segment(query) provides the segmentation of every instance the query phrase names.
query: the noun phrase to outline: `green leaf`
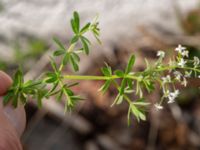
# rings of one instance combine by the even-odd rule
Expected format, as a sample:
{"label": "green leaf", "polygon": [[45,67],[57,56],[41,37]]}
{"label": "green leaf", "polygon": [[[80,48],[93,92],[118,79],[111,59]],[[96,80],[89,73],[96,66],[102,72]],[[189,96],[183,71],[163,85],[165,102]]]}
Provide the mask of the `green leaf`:
{"label": "green leaf", "polygon": [[68,96],[73,96],[74,94],[72,90],[68,88],[65,88],[65,92],[66,91]]}
{"label": "green leaf", "polygon": [[55,56],[59,56],[64,54],[66,52],[63,50],[58,50],[54,52],[53,55]]}
{"label": "green leaf", "polygon": [[9,103],[14,96],[13,91],[11,91],[7,92],[7,93],[3,98],[3,104],[6,105]]}
{"label": "green leaf", "polygon": [[79,70],[79,66],[78,65],[72,56],[70,56],[69,60],[70,58],[70,62],[73,67],[74,71],[78,71]]}
{"label": "green leaf", "polygon": [[83,34],[88,31],[89,27],[90,27],[90,23],[88,23],[81,29],[80,33],[81,31],[81,34]]}
{"label": "green leaf", "polygon": [[44,81],[47,83],[55,83],[53,82],[57,81],[57,77],[55,76],[48,78]]}
{"label": "green leaf", "polygon": [[123,100],[123,94],[122,96],[119,92],[115,99],[111,106],[111,107],[116,104],[121,104]]}
{"label": "green leaf", "polygon": [[67,87],[69,88],[75,86],[79,84],[80,83],[76,82],[74,83],[68,84]]}
{"label": "green leaf", "polygon": [[44,81],[47,83],[53,83],[58,80],[58,78],[56,74],[51,72],[47,72],[49,73],[46,73],[46,77],[47,76]]}
{"label": "green leaf", "polygon": [[88,43],[84,40],[86,39],[81,38],[81,40],[83,47],[84,52],[88,55],[89,53],[89,48]]}
{"label": "green leaf", "polygon": [[127,87],[126,89],[125,87],[124,93],[129,94],[134,93],[132,92],[136,92],[134,90],[130,89]]}
{"label": "green leaf", "polygon": [[54,37],[53,39],[57,45],[58,45],[61,50],[65,50],[65,46],[62,44],[58,38]]}
{"label": "green leaf", "polygon": [[133,81],[131,79],[127,79],[128,88],[131,89],[133,89]]}
{"label": "green leaf", "polygon": [[151,104],[147,102],[146,102],[133,102],[134,105],[143,106],[147,106]]}
{"label": "green leaf", "polygon": [[124,93],[124,89],[125,91],[127,79],[125,78],[123,78],[123,79],[120,86],[120,94],[123,95]]}
{"label": "green leaf", "polygon": [[47,72],[46,75],[47,77],[51,77],[55,76],[55,73],[53,72]]}
{"label": "green leaf", "polygon": [[58,81],[56,82],[54,82],[52,87],[48,93],[51,94],[53,91],[54,93],[54,91],[57,87],[59,83]]}
{"label": "green leaf", "polygon": [[74,17],[75,26],[77,30],[78,31],[79,31],[80,21],[78,12],[74,11],[73,15]]}
{"label": "green leaf", "polygon": [[101,44],[101,41],[98,36],[93,33],[93,35],[98,43]]}
{"label": "green leaf", "polygon": [[125,73],[127,74],[131,71],[133,66],[135,62],[135,55],[132,55],[129,59],[128,64],[126,68]]}
{"label": "green leaf", "polygon": [[138,120],[138,122],[141,120],[146,120],[146,117],[142,111],[137,108],[134,104],[131,104],[131,110],[134,115],[135,115],[137,120]]}
{"label": "green leaf", "polygon": [[63,65],[66,65],[68,62],[70,58],[70,53],[66,53],[63,58]]}
{"label": "green leaf", "polygon": [[46,95],[47,91],[48,90],[44,89],[45,90],[42,89],[38,90],[38,91],[37,95],[38,93],[37,98],[37,103],[39,108],[43,107],[42,106],[42,100]]}
{"label": "green leaf", "polygon": [[98,90],[101,91],[103,92],[103,95],[108,89],[112,81],[113,80],[108,80],[102,85],[104,86],[100,86],[102,87]]}
{"label": "green leaf", "polygon": [[71,42],[71,44],[75,43],[79,40],[79,36],[77,35],[75,35],[71,40],[70,44]]}
{"label": "green leaf", "polygon": [[120,95],[116,103],[118,105],[122,103],[123,101],[123,95]]}
{"label": "green leaf", "polygon": [[87,38],[83,36],[80,37],[89,45],[91,45],[91,43],[88,38]]}
{"label": "green leaf", "polygon": [[139,116],[140,119],[144,121],[146,120],[146,117],[144,113],[140,111]]}
{"label": "green leaf", "polygon": [[76,25],[73,19],[71,19],[71,25],[72,29],[75,34],[78,34],[78,29],[77,31]]}
{"label": "green leaf", "polygon": [[124,72],[120,70],[117,70],[114,72],[117,76],[122,77],[124,76]]}
{"label": "green leaf", "polygon": [[27,81],[23,84],[24,89],[25,88],[33,88],[37,86],[40,86],[42,83],[42,81],[40,80],[37,81],[29,80]]}
{"label": "green leaf", "polygon": [[73,101],[77,101],[84,100],[84,98],[82,98],[82,97],[78,95],[73,95],[75,96],[71,96],[71,98]]}
{"label": "green leaf", "polygon": [[111,76],[112,74],[112,72],[111,67],[108,66],[106,67],[101,68],[102,73],[106,76]]}
{"label": "green leaf", "polygon": [[81,61],[80,60],[80,57],[78,56],[79,55],[73,52],[71,55],[72,55],[73,59],[77,62]]}
{"label": "green leaf", "polygon": [[139,113],[140,113],[138,109],[132,104],[131,107],[131,111],[135,116],[138,122],[140,121]]}
{"label": "green leaf", "polygon": [[14,76],[14,80],[13,84],[14,88],[15,86],[19,86],[20,87],[22,85],[23,81],[23,74],[21,70],[22,69],[18,69]]}
{"label": "green leaf", "polygon": [[50,59],[51,65],[55,72],[59,71],[58,70],[57,66],[53,58],[51,56]]}
{"label": "green leaf", "polygon": [[146,88],[149,93],[153,91],[155,89],[154,84],[152,81],[148,80],[143,80],[143,82]]}

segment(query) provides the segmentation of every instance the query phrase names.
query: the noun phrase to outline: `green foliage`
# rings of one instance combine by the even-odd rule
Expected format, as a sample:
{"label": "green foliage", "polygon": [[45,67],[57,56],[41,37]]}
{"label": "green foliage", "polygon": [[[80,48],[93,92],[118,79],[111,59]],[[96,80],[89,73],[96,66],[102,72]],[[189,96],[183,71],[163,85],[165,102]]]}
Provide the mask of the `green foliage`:
{"label": "green foliage", "polygon": [[18,105],[18,103],[25,104],[26,104],[29,97],[31,94],[33,97],[38,99],[38,104],[39,108],[41,106],[41,102],[40,102],[44,97],[47,90],[43,87],[45,87],[40,80],[36,81],[31,80],[24,82],[22,71],[19,69],[15,74],[15,75],[13,79],[13,83],[11,87],[8,91],[6,96],[4,96],[3,101],[4,105],[8,104],[11,100],[13,105],[16,108]]}
{"label": "green foliage", "polygon": [[[148,61],[145,60],[147,68],[143,71],[139,72],[133,72],[133,68],[135,63],[135,56],[131,55],[124,70],[117,70],[113,71],[110,66],[107,65],[101,69],[102,76],[92,76],[70,75],[63,75],[63,68],[69,64],[76,73],[79,69],[80,53],[89,54],[91,44],[89,40],[85,35],[85,33],[91,32],[100,44],[99,35],[99,31],[97,17],[91,22],[85,24],[82,28],[80,25],[80,18],[78,13],[74,11],[71,21],[71,26],[74,34],[70,41],[70,45],[66,46],[58,39],[54,37],[54,41],[58,48],[54,52],[52,58],[50,56],[52,71],[48,72],[38,80],[34,80],[24,81],[22,71],[18,69],[13,79],[13,84],[7,93],[3,100],[5,105],[12,101],[13,106],[17,107],[19,103],[26,104],[29,99],[38,99],[38,106],[41,107],[43,99],[55,96],[58,102],[65,100],[65,111],[72,109],[78,101],[84,99],[80,96],[75,94],[71,89],[73,86],[77,86],[78,83],[70,83],[71,80],[103,80],[106,82],[98,89],[103,93],[107,92],[110,86],[115,87],[117,92],[114,102],[111,106],[121,104],[125,102],[129,105],[127,118],[130,125],[130,119],[133,114],[138,121],[142,120],[146,120],[146,111],[150,105],[144,97],[144,92],[148,90],[149,94],[155,90],[155,85],[158,83],[163,92],[163,95],[160,101],[154,104],[157,109],[163,109],[162,105],[166,99],[168,103],[172,103],[179,94],[179,90],[175,88],[174,84],[179,83],[185,86],[187,85],[187,78],[191,77],[193,73],[195,77],[199,77],[200,69],[200,62],[199,58],[195,56],[192,60],[188,58],[188,50],[180,45],[174,50],[178,52],[177,58],[171,59],[169,63],[165,64],[163,62],[165,54],[163,51],[158,51],[158,59],[155,63],[150,65]],[[133,93],[136,100],[131,99]],[[57,57],[60,62],[56,63]],[[49,89],[45,88],[47,87],[52,87]],[[168,74],[164,76],[167,72]]]}

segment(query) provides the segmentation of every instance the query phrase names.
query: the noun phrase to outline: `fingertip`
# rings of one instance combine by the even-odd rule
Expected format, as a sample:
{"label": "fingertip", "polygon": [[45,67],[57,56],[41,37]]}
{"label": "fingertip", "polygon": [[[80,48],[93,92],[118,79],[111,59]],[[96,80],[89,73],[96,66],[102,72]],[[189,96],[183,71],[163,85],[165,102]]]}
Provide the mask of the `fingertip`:
{"label": "fingertip", "polygon": [[0,96],[4,95],[11,85],[12,84],[12,80],[7,74],[2,71],[0,71]]}

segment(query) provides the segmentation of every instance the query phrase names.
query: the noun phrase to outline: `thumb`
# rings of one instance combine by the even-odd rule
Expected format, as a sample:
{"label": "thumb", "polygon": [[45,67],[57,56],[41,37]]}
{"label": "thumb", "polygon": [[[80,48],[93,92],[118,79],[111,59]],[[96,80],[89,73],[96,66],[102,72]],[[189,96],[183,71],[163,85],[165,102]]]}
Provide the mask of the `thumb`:
{"label": "thumb", "polygon": [[2,71],[0,71],[0,96],[4,95],[11,85],[12,83],[12,79],[6,74]]}
{"label": "thumb", "polygon": [[[1,95],[2,97],[7,91],[11,85],[12,84],[12,80],[7,74],[2,71],[0,71],[0,114],[2,110],[3,112],[3,113],[8,120],[11,124],[16,130],[19,136],[20,135],[23,133],[25,126],[26,118],[24,108],[23,106],[19,106],[19,107],[15,109],[10,105],[5,106],[3,107],[2,99]],[[2,119],[3,117],[0,117],[0,122],[2,122]],[[1,128],[1,123],[0,126]],[[0,115],[2,116],[2,114]]]}

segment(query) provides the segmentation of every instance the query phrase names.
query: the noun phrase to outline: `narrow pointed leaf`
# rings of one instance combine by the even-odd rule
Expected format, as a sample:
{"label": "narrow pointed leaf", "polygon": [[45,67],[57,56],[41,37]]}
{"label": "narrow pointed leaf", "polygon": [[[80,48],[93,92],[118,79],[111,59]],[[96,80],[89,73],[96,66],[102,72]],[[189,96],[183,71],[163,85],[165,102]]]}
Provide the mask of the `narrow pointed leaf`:
{"label": "narrow pointed leaf", "polygon": [[81,30],[80,32],[83,34],[84,33],[89,29],[90,25],[90,23],[87,23]]}
{"label": "narrow pointed leaf", "polygon": [[64,54],[66,52],[63,50],[58,50],[54,52],[53,55],[55,56],[59,56]]}
{"label": "narrow pointed leaf", "polygon": [[79,40],[79,36],[75,35],[71,40],[70,44],[71,42],[71,44],[75,43]]}
{"label": "narrow pointed leaf", "polygon": [[99,90],[100,91],[104,92],[102,93],[104,94],[108,89],[112,81],[111,80],[107,80]]}
{"label": "narrow pointed leaf", "polygon": [[58,45],[61,50],[65,50],[65,46],[62,44],[58,38],[54,37],[53,39],[57,45]]}
{"label": "narrow pointed leaf", "polygon": [[87,42],[82,38],[81,37],[81,41],[83,46],[84,51],[88,56],[89,52],[89,47]]}
{"label": "narrow pointed leaf", "polygon": [[128,65],[127,65],[125,73],[127,74],[131,71],[133,66],[135,62],[135,55],[132,55],[129,60],[128,63]]}
{"label": "narrow pointed leaf", "polygon": [[75,28],[76,26],[77,31],[79,31],[80,21],[78,12],[75,11],[73,14],[74,16]]}

